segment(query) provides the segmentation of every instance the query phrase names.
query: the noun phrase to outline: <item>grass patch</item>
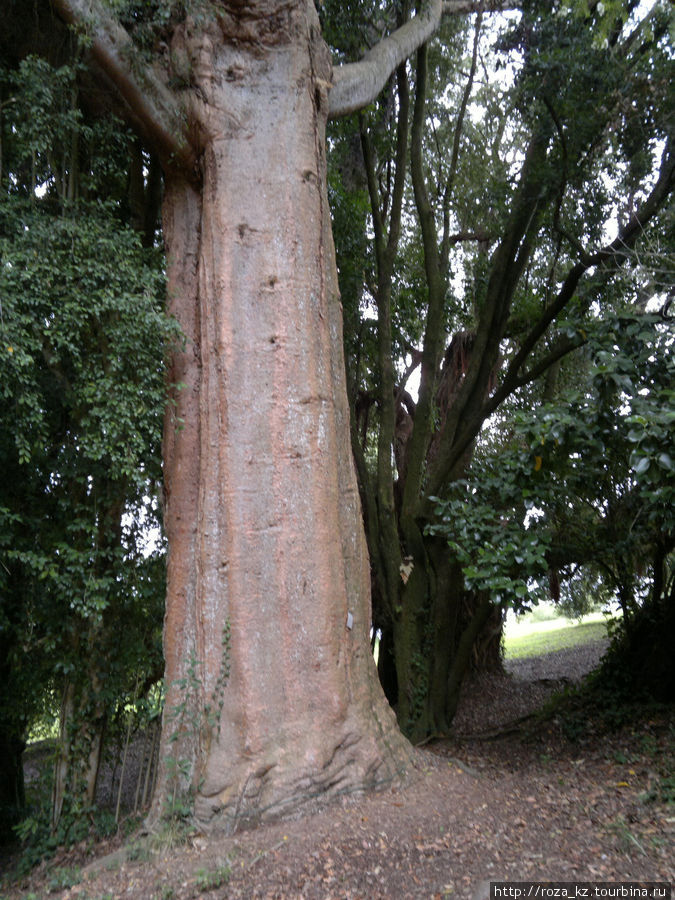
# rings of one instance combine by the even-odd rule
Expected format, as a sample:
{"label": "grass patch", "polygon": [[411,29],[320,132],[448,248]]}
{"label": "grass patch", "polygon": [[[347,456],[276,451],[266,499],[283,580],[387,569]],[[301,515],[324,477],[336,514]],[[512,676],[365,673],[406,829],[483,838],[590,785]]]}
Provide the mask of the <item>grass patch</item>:
{"label": "grass patch", "polygon": [[607,628],[604,621],[594,621],[571,625],[563,621],[554,628],[550,627],[521,634],[507,632],[505,639],[505,659],[517,659],[543,655],[547,653],[551,653],[607,638]]}

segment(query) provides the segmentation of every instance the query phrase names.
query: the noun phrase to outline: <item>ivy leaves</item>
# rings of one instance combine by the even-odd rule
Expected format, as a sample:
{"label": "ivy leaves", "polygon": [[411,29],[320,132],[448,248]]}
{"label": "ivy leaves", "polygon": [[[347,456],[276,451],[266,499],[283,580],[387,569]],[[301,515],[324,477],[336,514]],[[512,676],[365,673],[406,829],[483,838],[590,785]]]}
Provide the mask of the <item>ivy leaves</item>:
{"label": "ivy leaves", "polygon": [[5,727],[10,703],[16,711],[14,728],[24,736],[39,714],[53,704],[64,684],[96,685],[97,699],[112,715],[117,702],[138,678],[157,677],[161,659],[160,636],[165,577],[161,537],[151,553],[145,545],[149,528],[159,535],[157,487],[161,477],[160,440],[167,390],[164,360],[179,328],[164,315],[165,282],[160,248],[143,249],[139,235],[129,228],[128,171],[131,146],[127,133],[112,120],[92,121],[78,102],[76,62],[57,69],[31,56],[12,72],[0,72],[6,102],[3,108],[3,170],[0,181],[0,470],[0,647],[10,666],[7,687],[0,698],[0,731]]}
{"label": "ivy leaves", "polygon": [[[164,318],[161,308],[163,290],[161,270],[146,263],[136,234],[122,228],[104,209],[80,210],[77,217],[48,218],[18,202],[6,201],[0,212],[0,292],[4,300],[0,358],[1,394],[14,411],[14,436],[20,463],[27,464],[33,455],[42,456],[55,416],[61,418],[63,453],[69,443],[80,459],[106,465],[109,477],[135,479],[147,455],[150,430],[157,434],[166,395],[162,367],[162,344],[176,336],[176,328]],[[139,342],[140,333],[149,337]]]}

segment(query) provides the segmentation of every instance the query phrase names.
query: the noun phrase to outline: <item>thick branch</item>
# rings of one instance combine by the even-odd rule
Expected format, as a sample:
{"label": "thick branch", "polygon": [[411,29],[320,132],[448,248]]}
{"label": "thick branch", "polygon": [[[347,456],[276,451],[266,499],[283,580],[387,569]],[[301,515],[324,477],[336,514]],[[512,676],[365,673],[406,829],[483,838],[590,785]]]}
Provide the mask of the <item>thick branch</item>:
{"label": "thick branch", "polygon": [[357,111],[375,100],[396,68],[408,58],[435,34],[444,15],[465,14],[481,11],[499,11],[516,8],[518,4],[511,0],[442,0],[429,0],[427,7],[413,19],[403,25],[368,51],[359,62],[346,64],[335,69],[332,89],[329,96],[329,117],[336,118]]}
{"label": "thick branch", "polygon": [[186,137],[184,112],[173,96],[150,66],[142,63],[128,34],[98,0],[52,0],[55,9],[66,23],[84,29],[91,37],[91,54],[113,83],[128,106],[131,116],[138,123],[166,166],[179,166],[190,176],[194,177],[196,156]]}
{"label": "thick branch", "polygon": [[[499,353],[499,348],[518,281],[531,252],[534,237],[538,230],[544,200],[547,192],[549,175],[546,161],[549,136],[548,127],[544,127],[531,138],[526,154],[510,216],[499,245],[493,256],[485,300],[481,312],[470,364],[444,423],[441,435],[439,452],[429,471],[426,491],[428,496],[439,494],[454,465],[463,455],[456,452],[458,433],[461,423],[474,420],[476,411],[482,407]],[[470,442],[464,442],[462,454],[467,447]]]}
{"label": "thick branch", "polygon": [[377,44],[358,62],[340,66],[334,71],[333,86],[329,96],[329,116],[338,117],[357,111],[375,100],[396,68],[432,37],[438,28],[442,17],[442,0],[430,0],[425,9]]}
{"label": "thick branch", "polygon": [[423,478],[425,461],[433,427],[434,399],[438,366],[444,342],[443,314],[446,285],[438,250],[436,221],[429,197],[424,173],[422,153],[423,134],[426,117],[426,100],[428,65],[427,47],[423,46],[417,53],[417,79],[411,143],[411,171],[415,201],[422,233],[425,269],[428,291],[428,307],[423,344],[419,396],[414,428],[408,451],[408,467],[402,502],[402,520],[413,515],[418,501]]}
{"label": "thick branch", "polygon": [[[383,541],[381,552],[383,568],[386,574],[386,585],[390,604],[398,594],[400,558],[390,550],[398,546],[394,493],[394,476],[391,450],[395,436],[396,414],[395,403],[395,374],[392,356],[392,319],[391,300],[394,266],[399,244],[406,172],[408,129],[409,92],[405,66],[400,66],[397,75],[399,106],[396,149],[394,187],[392,196],[388,239],[385,246],[382,238],[377,260],[378,278],[376,299],[378,314],[377,324],[380,426],[378,437],[377,478],[377,492],[380,534]],[[370,197],[373,208],[377,203],[377,194]]]}

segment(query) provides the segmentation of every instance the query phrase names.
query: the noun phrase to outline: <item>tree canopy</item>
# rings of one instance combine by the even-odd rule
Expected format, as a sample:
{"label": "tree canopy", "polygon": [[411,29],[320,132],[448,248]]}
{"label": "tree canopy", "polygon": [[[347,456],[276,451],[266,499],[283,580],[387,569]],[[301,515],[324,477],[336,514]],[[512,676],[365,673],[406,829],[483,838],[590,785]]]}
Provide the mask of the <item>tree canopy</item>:
{"label": "tree canopy", "polygon": [[[335,169],[331,184],[351,386],[353,437],[374,577],[375,620],[382,633],[380,673],[404,729],[418,738],[448,729],[463,674],[483,635],[495,634],[502,611],[531,600],[536,577],[559,597],[559,574],[592,564],[593,551],[612,542],[598,514],[614,490],[626,491],[648,464],[667,497],[670,453],[640,463],[624,451],[623,489],[610,487],[616,474],[600,452],[578,447],[564,472],[550,469],[547,449],[569,427],[578,427],[601,448],[617,447],[632,418],[624,407],[657,399],[665,432],[672,372],[669,368],[671,267],[673,154],[667,9],[663,6],[560,4],[554,8],[533,3],[498,23],[483,14],[446,25],[439,40],[419,50],[415,67],[401,68],[375,108],[333,129]],[[593,342],[597,335],[641,334],[660,362],[657,394],[630,381],[642,352],[629,340],[631,363],[617,345],[601,349]],[[595,518],[585,517],[584,552],[566,559],[559,545],[567,531],[559,516],[574,522],[581,502],[597,509]],[[369,33],[365,19],[360,30],[343,32],[345,54]],[[595,408],[603,364],[614,393]],[[662,518],[652,534],[657,543],[673,541],[669,523]],[[499,643],[493,640],[482,664],[495,664]],[[420,387],[409,389],[414,372]]]}

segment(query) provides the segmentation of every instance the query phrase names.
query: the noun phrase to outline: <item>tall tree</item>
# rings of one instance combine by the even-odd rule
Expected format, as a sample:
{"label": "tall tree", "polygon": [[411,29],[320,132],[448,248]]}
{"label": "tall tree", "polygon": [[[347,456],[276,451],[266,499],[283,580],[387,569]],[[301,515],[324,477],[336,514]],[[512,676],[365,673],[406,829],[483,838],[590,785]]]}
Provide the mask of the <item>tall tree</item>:
{"label": "tall tree", "polygon": [[[312,1],[157,3],[163,27],[145,56],[131,38],[142,36],[142,17],[135,6],[86,0],[56,0],[53,5],[63,19],[88,33],[90,71],[100,87],[114,84],[122,112],[160,154],[165,175],[164,220],[170,309],[186,335],[185,351],[175,354],[170,378],[182,385],[167,416],[164,441],[165,519],[170,548],[165,633],[167,696],[156,818],[175,791],[193,790],[197,820],[229,827],[285,811],[314,796],[376,785],[395,776],[408,760],[407,746],[381,693],[369,648],[369,568],[351,454],[336,273],[326,193],[325,118],[362,107],[376,96],[392,70],[437,29],[444,6],[437,0],[379,44],[361,63],[333,71]],[[446,3],[450,11],[472,8],[470,3]]]}

